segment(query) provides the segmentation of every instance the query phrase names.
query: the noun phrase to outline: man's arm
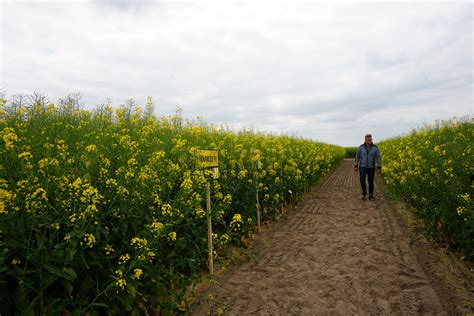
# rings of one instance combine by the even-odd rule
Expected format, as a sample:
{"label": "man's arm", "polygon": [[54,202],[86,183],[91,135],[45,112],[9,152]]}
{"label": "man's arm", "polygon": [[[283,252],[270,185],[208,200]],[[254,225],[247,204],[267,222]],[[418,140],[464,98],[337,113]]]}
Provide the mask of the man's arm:
{"label": "man's arm", "polygon": [[382,163],[381,155],[379,150],[378,147],[375,153],[376,163],[377,169],[378,167],[378,171],[381,171]]}
{"label": "man's arm", "polygon": [[358,169],[358,165],[360,157],[360,147],[358,147],[356,151],[355,160],[354,166],[357,170]]}

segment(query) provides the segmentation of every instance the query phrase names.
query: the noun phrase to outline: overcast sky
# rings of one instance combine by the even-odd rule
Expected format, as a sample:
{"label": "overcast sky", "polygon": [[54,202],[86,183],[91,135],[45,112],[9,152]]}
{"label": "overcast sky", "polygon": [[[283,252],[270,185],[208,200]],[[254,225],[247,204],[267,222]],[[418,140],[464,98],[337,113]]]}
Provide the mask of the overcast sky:
{"label": "overcast sky", "polygon": [[359,145],[366,132],[372,132],[375,141],[409,132],[413,128],[441,119],[464,115],[473,116],[473,5],[470,1],[437,3],[425,2],[361,2],[265,1],[178,1],[44,1],[0,0],[1,20],[1,86],[9,95],[37,91],[46,92],[54,100],[79,90],[83,95],[88,109],[110,97],[116,106],[131,97],[143,105],[147,96],[153,96],[157,106],[157,115],[172,114],[179,104],[187,119],[200,115],[208,122],[225,124],[235,128],[252,127],[261,131],[291,134],[344,146]]}

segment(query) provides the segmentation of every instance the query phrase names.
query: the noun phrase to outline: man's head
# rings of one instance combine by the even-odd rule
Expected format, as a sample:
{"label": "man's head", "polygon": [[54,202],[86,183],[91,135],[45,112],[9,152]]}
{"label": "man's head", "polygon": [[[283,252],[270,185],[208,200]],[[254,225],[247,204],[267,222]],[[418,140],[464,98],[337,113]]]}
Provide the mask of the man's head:
{"label": "man's head", "polygon": [[370,134],[366,134],[365,137],[365,143],[369,145],[372,145],[372,135]]}

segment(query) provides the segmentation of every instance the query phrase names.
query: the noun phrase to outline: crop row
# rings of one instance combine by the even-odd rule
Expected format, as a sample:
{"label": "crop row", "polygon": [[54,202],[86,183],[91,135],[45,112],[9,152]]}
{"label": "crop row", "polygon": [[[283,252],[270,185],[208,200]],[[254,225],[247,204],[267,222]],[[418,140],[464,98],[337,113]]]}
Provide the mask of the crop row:
{"label": "crop row", "polygon": [[241,237],[254,231],[256,220],[256,193],[258,189],[262,220],[277,219],[281,208],[297,198],[344,157],[344,148],[307,140],[248,131],[236,132],[197,120],[185,121],[180,114],[155,118],[153,101],[149,99],[144,109],[130,104],[114,109],[108,104],[91,111],[82,110],[66,102],[58,106],[39,100],[23,104],[3,100],[0,111],[0,290],[8,303],[2,308],[27,315],[67,313],[74,314],[129,311],[134,310],[140,313],[165,313],[186,310],[185,294],[188,288],[205,271],[207,262],[206,175],[199,166],[199,149],[205,148],[218,151],[220,178],[211,182],[211,189],[214,254],[217,258],[224,254],[230,243],[238,243]]}
{"label": "crop row", "polygon": [[472,198],[474,191],[474,123],[473,119],[463,118],[438,122],[413,131],[411,134],[386,140],[378,144],[384,157],[383,175],[387,184],[407,200],[419,216],[424,219],[430,234],[434,237],[464,251],[467,258],[474,259],[474,205]]}

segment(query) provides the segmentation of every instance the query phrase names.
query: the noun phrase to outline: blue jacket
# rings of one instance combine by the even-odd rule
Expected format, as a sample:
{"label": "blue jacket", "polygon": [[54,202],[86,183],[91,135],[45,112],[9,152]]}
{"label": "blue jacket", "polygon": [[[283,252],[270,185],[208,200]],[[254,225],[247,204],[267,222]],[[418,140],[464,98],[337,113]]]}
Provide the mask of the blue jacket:
{"label": "blue jacket", "polygon": [[381,156],[380,152],[377,146],[373,143],[369,151],[369,147],[365,144],[360,145],[356,152],[355,161],[355,166],[367,168],[381,168],[382,163]]}

